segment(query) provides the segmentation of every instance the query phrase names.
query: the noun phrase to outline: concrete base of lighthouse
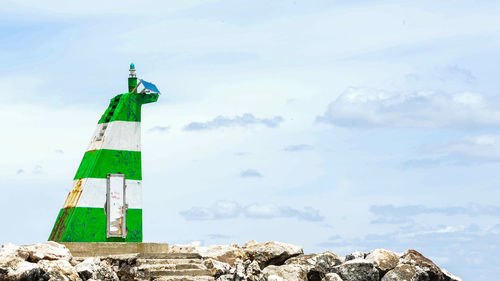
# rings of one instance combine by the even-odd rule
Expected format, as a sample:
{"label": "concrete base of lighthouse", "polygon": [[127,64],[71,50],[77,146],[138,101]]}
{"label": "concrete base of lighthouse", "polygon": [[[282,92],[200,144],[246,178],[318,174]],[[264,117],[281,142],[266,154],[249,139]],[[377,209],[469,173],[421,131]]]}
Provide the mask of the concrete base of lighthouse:
{"label": "concrete base of lighthouse", "polygon": [[[102,257],[118,255],[141,254],[166,254],[171,252],[169,244],[163,243],[142,243],[120,242],[63,242],[62,244],[66,246],[74,257]],[[185,252],[190,252],[187,248]]]}

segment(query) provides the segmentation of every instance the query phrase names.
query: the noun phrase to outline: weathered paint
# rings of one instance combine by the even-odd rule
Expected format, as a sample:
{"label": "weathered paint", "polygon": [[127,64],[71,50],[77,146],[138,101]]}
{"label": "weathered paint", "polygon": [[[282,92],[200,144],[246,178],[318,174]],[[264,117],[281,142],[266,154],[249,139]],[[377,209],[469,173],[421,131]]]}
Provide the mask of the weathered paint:
{"label": "weathered paint", "polygon": [[87,150],[88,151],[103,149],[114,150],[136,151],[140,151],[141,131],[141,122],[114,121],[114,122],[98,124]]}
{"label": "weathered paint", "polygon": [[87,179],[78,179],[73,182],[73,188],[69,193],[67,197],[63,206],[63,208],[74,207],[76,207],[83,192],[82,185],[85,184]]}
{"label": "weathered paint", "polygon": [[85,208],[77,207],[75,208],[65,208],[61,209],[51,234],[48,240],[63,242],[142,242],[142,209],[128,209],[126,216],[126,222],[127,234],[126,238],[115,237],[111,238],[106,238],[106,214],[104,208]]}
{"label": "weathered paint", "polygon": [[141,152],[137,151],[110,150],[102,149],[100,150],[88,151],[85,153],[74,179],[89,178],[106,178],[108,174],[119,174],[117,173],[125,174],[127,179],[140,180],[142,179],[141,170]]}
{"label": "weathered paint", "polygon": [[[104,208],[106,201],[106,179],[102,178],[84,178],[84,179],[73,180],[73,189],[69,192],[63,208],[81,207]],[[127,192],[126,202],[129,208],[140,209],[142,208],[142,182],[139,180],[125,180]]]}

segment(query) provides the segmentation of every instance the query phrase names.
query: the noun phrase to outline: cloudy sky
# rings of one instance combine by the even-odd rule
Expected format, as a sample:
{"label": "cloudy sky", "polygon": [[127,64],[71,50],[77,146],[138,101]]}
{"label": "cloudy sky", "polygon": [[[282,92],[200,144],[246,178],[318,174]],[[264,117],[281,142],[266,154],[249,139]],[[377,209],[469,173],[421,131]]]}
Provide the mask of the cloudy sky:
{"label": "cloudy sky", "polygon": [[142,134],[145,241],[176,243],[201,241],[204,245],[275,240],[302,245],[307,252],[331,250],[342,255],[358,250],[385,248],[400,252],[413,247],[465,280],[494,280],[500,270],[500,89],[500,2],[496,1],[238,1],[74,1],[0,1],[0,59],[2,63],[0,115],[3,121],[0,143],[4,148],[0,161],[0,216],[3,222],[0,242],[32,243],[46,240],[72,183],[72,179],[99,118],[113,96],[126,91],[129,62],[135,62],[139,77],[155,82],[163,93],[158,103],[143,106]]}

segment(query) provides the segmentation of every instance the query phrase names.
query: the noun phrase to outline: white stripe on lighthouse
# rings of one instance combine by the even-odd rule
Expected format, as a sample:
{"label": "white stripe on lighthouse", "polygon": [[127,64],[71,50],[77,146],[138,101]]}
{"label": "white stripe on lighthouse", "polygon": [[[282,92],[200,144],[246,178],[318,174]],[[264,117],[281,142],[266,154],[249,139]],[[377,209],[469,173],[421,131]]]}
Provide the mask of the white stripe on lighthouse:
{"label": "white stripe on lighthouse", "polygon": [[[104,208],[106,200],[107,183],[107,179],[103,178],[86,178],[78,180],[74,180],[73,185],[73,190],[69,193],[63,208],[74,207]],[[126,188],[126,201],[128,205],[128,208],[138,209],[142,209],[142,182],[139,180],[125,180]]]}
{"label": "white stripe on lighthouse", "polygon": [[140,151],[141,126],[141,122],[119,121],[111,121],[113,122],[98,124],[87,150],[88,151],[104,149],[134,151]]}

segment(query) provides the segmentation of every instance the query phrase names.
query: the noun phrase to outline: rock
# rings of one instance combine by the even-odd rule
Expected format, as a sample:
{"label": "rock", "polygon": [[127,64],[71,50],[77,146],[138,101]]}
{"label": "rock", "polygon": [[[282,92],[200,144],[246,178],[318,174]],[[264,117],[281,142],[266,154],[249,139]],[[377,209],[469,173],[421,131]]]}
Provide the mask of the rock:
{"label": "rock", "polygon": [[452,274],[445,269],[441,269],[441,270],[445,277],[444,279],[446,280],[455,281],[463,281],[462,279]]}
{"label": "rock", "polygon": [[18,258],[23,260],[27,260],[29,256],[29,254],[26,248],[22,247],[9,243],[2,245],[0,249],[0,259],[7,259]]}
{"label": "rock", "polygon": [[234,273],[233,281],[241,281],[246,280],[245,267],[245,266],[242,260],[238,259],[235,262],[235,266],[233,271]]}
{"label": "rock", "polygon": [[82,280],[79,275],[69,261],[65,260],[56,260],[52,261],[46,260],[42,260],[38,262],[39,267],[44,271],[50,276],[50,280],[65,281],[80,281]]}
{"label": "rock", "polygon": [[224,274],[226,275],[222,275],[215,280],[217,281],[233,281],[233,276],[235,275],[231,274]]}
{"label": "rock", "polygon": [[82,262],[76,265],[75,269],[79,275],[84,281],[86,280],[93,279],[95,275],[94,271],[97,271],[97,266],[95,265],[100,263],[100,259],[96,258],[87,258]]}
{"label": "rock", "polygon": [[251,247],[252,246],[259,245],[260,243],[255,240],[249,240],[251,241],[247,241],[243,246],[243,248]]}
{"label": "rock", "polygon": [[246,271],[246,275],[249,281],[256,281],[260,280],[262,276],[260,267],[257,261],[254,260],[247,266]]}
{"label": "rock", "polygon": [[19,262],[14,264],[10,267],[5,270],[0,271],[0,280],[4,281],[18,281],[16,280],[27,281],[33,280],[40,281],[46,281],[50,279],[50,276],[41,269],[39,265],[22,260]]}
{"label": "rock", "polygon": [[429,277],[427,273],[417,266],[405,264],[401,264],[397,266],[392,270],[388,271],[383,277],[380,281],[429,281]]}
{"label": "rock", "polygon": [[345,260],[346,261],[357,259],[364,259],[366,255],[366,254],[362,252],[357,251],[355,252],[354,252],[350,254],[346,255]]}
{"label": "rock", "polygon": [[87,281],[91,279],[106,281],[119,281],[117,274],[113,271],[111,267],[104,261],[102,261],[98,258],[87,258],[82,262],[75,266],[75,269],[83,281]]}
{"label": "rock", "polygon": [[219,261],[227,263],[233,266],[236,259],[245,259],[246,257],[244,252],[236,243],[231,245],[219,245],[208,247],[201,247],[197,248],[197,252],[203,257],[207,258],[211,258]]}
{"label": "rock", "polygon": [[308,281],[318,281],[322,280],[325,276],[325,274],[331,272],[334,267],[342,263],[341,257],[331,252],[327,251],[321,254],[301,255],[286,260],[285,264],[297,264],[302,266],[306,268],[308,272]]}
{"label": "rock", "polygon": [[261,268],[263,268],[269,265],[282,265],[287,259],[298,255],[303,254],[303,248],[297,246],[285,243],[277,242],[273,242],[259,243],[253,240],[245,244],[243,248],[245,255],[249,257],[252,260],[256,260],[259,264]]}
{"label": "rock", "polygon": [[325,277],[321,280],[324,281],[343,281],[339,275],[335,273],[329,273],[325,275]]}
{"label": "rock", "polygon": [[0,250],[0,276],[7,276],[8,272],[13,270],[13,268],[16,268],[19,263],[26,261],[29,255],[24,248],[11,244],[4,244]]}
{"label": "rock", "polygon": [[231,266],[227,263],[222,262],[209,258],[205,260],[204,259],[203,263],[207,269],[211,271],[211,275],[215,277],[216,278],[222,275],[228,274],[231,268]]}
{"label": "rock", "polygon": [[51,241],[48,242],[31,245],[24,247],[29,254],[28,261],[33,262],[37,262],[41,260],[65,260],[69,261],[73,258],[70,252],[64,245]]}
{"label": "rock", "polygon": [[316,266],[317,256],[317,254],[310,254],[306,255],[302,254],[288,259],[285,262],[286,265],[299,265],[309,271],[310,270]]}
{"label": "rock", "polygon": [[417,251],[415,250],[408,250],[403,253],[400,259],[399,264],[405,264],[412,265],[418,267],[427,273],[431,281],[445,280],[445,276],[439,267],[430,260]]}
{"label": "rock", "polygon": [[271,265],[265,268],[262,272],[263,276],[262,280],[265,281],[308,281],[307,276],[307,270],[303,267],[298,265],[292,264],[287,265],[283,265],[279,266]]}
{"label": "rock", "polygon": [[118,270],[114,270],[116,273],[120,281],[133,281],[137,278],[135,278],[136,272],[136,267],[127,263],[121,265]]}
{"label": "rock", "polygon": [[353,259],[355,260],[350,260],[338,266],[334,267],[334,273],[336,273],[345,281],[379,281],[379,271],[375,267],[375,265],[370,262],[363,259]]}
{"label": "rock", "polygon": [[314,268],[314,270],[321,272],[327,273],[331,271],[335,266],[339,265],[344,262],[343,261],[338,255],[334,253],[329,251],[326,251],[321,254],[317,255],[316,260],[316,265]]}
{"label": "rock", "polygon": [[0,249],[0,280],[48,280],[49,277],[37,264],[26,261],[29,257],[29,253],[27,252],[25,247],[17,246],[9,243],[4,245]]}
{"label": "rock", "polygon": [[185,245],[171,245],[169,248],[169,252],[172,253],[194,253],[198,251],[201,247],[201,243],[199,241],[195,241]]}
{"label": "rock", "polygon": [[399,256],[394,252],[388,250],[382,249],[375,249],[370,252],[365,258],[367,260],[375,264],[376,268],[380,270],[382,274],[386,273],[386,272],[395,268],[399,262]]}

